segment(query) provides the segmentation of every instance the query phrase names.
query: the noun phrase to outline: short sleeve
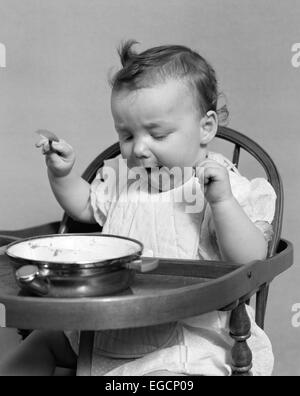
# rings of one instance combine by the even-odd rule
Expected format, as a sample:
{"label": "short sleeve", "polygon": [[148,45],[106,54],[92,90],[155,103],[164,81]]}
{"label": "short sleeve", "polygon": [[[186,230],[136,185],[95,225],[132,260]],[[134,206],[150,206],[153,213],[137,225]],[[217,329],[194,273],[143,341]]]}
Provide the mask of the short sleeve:
{"label": "short sleeve", "polygon": [[272,226],[271,224],[274,218],[276,203],[276,194],[270,183],[265,178],[256,178],[250,181],[243,177],[232,172],[231,173],[230,177],[233,194],[250,219],[263,233],[267,241],[271,240],[273,233]]}
{"label": "short sleeve", "polygon": [[119,183],[120,166],[123,166],[121,157],[118,157],[110,160],[104,161],[104,165],[98,172],[90,187],[90,201],[93,211],[94,217],[97,223],[101,226],[103,226],[107,218],[109,212],[112,206],[116,201],[117,197],[117,187]]}

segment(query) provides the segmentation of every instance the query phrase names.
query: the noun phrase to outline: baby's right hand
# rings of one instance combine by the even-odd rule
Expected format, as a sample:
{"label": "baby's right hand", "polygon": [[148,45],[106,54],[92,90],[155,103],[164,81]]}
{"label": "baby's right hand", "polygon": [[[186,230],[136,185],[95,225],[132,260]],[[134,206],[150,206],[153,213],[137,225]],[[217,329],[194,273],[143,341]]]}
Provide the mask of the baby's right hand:
{"label": "baby's right hand", "polygon": [[47,166],[50,172],[56,177],[60,177],[67,176],[71,171],[74,165],[75,161],[75,153],[72,147],[68,143],[63,140],[59,140],[58,142],[52,141],[50,146],[49,140],[43,137],[39,142],[35,143],[37,148],[42,148],[42,152],[45,156]]}

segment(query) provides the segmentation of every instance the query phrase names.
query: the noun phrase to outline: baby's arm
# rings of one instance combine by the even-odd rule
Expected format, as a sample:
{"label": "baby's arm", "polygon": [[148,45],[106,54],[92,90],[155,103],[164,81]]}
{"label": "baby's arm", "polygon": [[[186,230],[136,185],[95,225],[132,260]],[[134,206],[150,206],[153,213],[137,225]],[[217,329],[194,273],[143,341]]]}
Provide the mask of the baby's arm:
{"label": "baby's arm", "polygon": [[72,170],[69,175],[61,177],[54,176],[48,168],[48,175],[51,187],[54,194],[61,207],[66,211],[69,216],[78,221],[88,223],[95,223],[92,209],[90,203],[89,195],[90,195],[90,185]]}
{"label": "baby's arm", "polygon": [[262,232],[260,231],[248,217],[235,198],[232,195],[232,198],[211,205],[210,204],[218,242],[223,259],[244,264],[245,264],[253,260],[262,260],[266,258],[267,254],[267,243]]}
{"label": "baby's arm", "polygon": [[210,205],[220,251],[223,259],[244,264],[254,260],[262,260],[266,258],[268,246],[263,234],[248,217],[242,208],[234,197],[232,193],[227,169],[215,162],[206,162],[204,166],[204,177],[205,195]]}
{"label": "baby's arm", "polygon": [[50,146],[47,139],[43,139],[35,146],[41,147],[46,158],[46,162],[48,169],[48,176],[52,190],[57,200],[63,209],[74,219],[81,222],[95,223],[95,221],[90,203],[90,185],[78,175],[74,172],[73,168],[75,161],[75,156],[73,148],[64,141],[54,142]]}

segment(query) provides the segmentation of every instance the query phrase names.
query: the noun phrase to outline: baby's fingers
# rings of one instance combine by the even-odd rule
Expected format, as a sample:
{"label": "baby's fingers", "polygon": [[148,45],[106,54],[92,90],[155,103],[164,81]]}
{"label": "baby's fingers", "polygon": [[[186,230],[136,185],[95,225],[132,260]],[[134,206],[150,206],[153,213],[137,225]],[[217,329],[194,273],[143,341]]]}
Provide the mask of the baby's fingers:
{"label": "baby's fingers", "polygon": [[36,144],[35,142],[35,147],[39,148],[43,146],[48,143],[48,139],[45,138],[41,138]]}
{"label": "baby's fingers", "polygon": [[204,170],[204,180],[205,184],[211,181],[216,181],[222,179],[224,174],[224,169],[223,169],[220,167],[207,166]]}
{"label": "baby's fingers", "polygon": [[221,165],[217,162],[213,160],[208,159],[206,160],[205,160],[201,162],[195,164],[194,168],[205,168],[209,166],[214,167],[222,167],[222,165]]}
{"label": "baby's fingers", "polygon": [[58,142],[54,141],[49,141],[47,138],[43,137],[34,145],[38,148],[42,148],[42,153],[45,155],[50,155],[55,154],[61,157],[66,158],[72,156],[73,152],[73,148],[67,143],[63,140],[59,140]]}
{"label": "baby's fingers", "polygon": [[205,160],[194,166],[195,172],[196,175],[201,182],[205,181],[204,180],[204,177],[208,175],[211,171],[211,169],[217,169],[221,167],[217,162],[210,160]]}
{"label": "baby's fingers", "polygon": [[38,148],[42,148],[42,154],[47,154],[51,152],[51,147],[49,141],[46,139],[42,139],[34,145]]}
{"label": "baby's fingers", "polygon": [[63,140],[59,140],[59,142],[52,141],[51,146],[52,150],[54,151],[61,156],[65,158],[67,158],[74,155],[74,152],[73,147]]}

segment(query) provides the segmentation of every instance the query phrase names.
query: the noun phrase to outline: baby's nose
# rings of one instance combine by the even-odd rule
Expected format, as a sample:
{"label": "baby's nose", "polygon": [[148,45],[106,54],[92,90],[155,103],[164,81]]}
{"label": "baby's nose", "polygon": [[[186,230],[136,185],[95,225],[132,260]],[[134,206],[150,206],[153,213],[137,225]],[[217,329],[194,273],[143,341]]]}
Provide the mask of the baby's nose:
{"label": "baby's nose", "polygon": [[151,154],[149,149],[145,141],[141,139],[134,143],[133,152],[136,158],[142,158],[149,157]]}

